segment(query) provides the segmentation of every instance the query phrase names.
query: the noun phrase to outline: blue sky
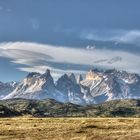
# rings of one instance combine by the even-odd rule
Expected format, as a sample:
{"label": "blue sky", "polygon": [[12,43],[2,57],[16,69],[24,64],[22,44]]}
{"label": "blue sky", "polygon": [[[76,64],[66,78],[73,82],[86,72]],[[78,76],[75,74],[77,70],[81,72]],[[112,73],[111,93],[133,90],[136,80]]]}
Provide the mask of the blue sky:
{"label": "blue sky", "polygon": [[30,71],[44,72],[46,68],[50,68],[55,78],[57,77],[65,72],[68,73],[72,72],[77,73],[83,73],[92,67],[111,68],[115,68],[132,72],[140,73],[140,31],[140,7],[139,9],[140,1],[138,0],[105,0],[107,1],[99,0],[11,0],[0,0],[0,81],[8,81],[15,80],[19,81]]}

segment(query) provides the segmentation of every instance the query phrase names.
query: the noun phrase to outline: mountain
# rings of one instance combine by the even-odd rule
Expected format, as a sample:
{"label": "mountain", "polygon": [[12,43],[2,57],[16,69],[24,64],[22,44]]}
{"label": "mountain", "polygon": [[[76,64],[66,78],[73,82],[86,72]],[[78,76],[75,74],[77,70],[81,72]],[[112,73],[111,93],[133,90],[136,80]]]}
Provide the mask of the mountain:
{"label": "mountain", "polygon": [[92,97],[93,98],[95,103],[100,103],[111,100],[118,99],[136,98],[140,98],[140,76],[136,74],[128,73],[124,71],[118,71],[114,69],[113,70],[101,71],[96,70],[92,70],[86,74],[86,79],[80,82],[82,88],[87,90],[88,91],[88,95]]}
{"label": "mountain", "polygon": [[66,101],[69,102],[77,104],[84,104],[86,103],[83,98],[83,93],[81,92],[80,85],[76,83],[76,79],[74,74],[72,74],[69,76],[66,74],[64,74],[64,75],[60,77],[56,83],[56,87],[59,91],[65,95],[66,95]]}
{"label": "mountain", "polygon": [[27,77],[24,78],[22,82],[20,82],[12,92],[4,97],[3,99],[19,98],[32,99],[38,99],[40,100],[50,98],[50,99],[54,99],[61,102],[69,102],[75,104],[81,105],[92,104],[97,104],[112,100],[119,99],[123,99],[140,98],[140,78],[139,74],[129,73],[125,71],[119,71],[115,69],[102,71],[104,70],[92,69],[94,70],[91,70],[87,73],[85,78],[84,78],[80,75],[76,78],[74,74],[73,73],[69,75],[65,74],[60,77],[55,83],[50,73],[50,70],[45,70],[47,71],[43,74],[33,72],[28,74]]}
{"label": "mountain", "polygon": [[1,100],[0,103],[0,117],[7,117],[18,116],[31,115],[35,117],[140,117],[140,100],[136,99],[126,100],[115,100],[106,102],[101,104],[95,105],[82,106],[73,104],[71,103],[65,103],[59,102],[53,99],[38,100],[16,99],[11,99],[7,100]]}
{"label": "mountain", "polygon": [[39,99],[54,98],[59,101],[65,101],[65,97],[61,92],[57,90],[54,84],[54,82],[52,76],[50,74],[50,70],[48,70],[43,74],[33,72],[28,74],[26,78],[16,87],[14,91],[9,94],[5,97],[2,99],[17,98],[34,99]]}
{"label": "mountain", "polygon": [[77,80],[77,84],[79,84],[83,79],[82,75],[80,75],[82,74],[78,75]]}
{"label": "mountain", "polygon": [[13,82],[6,83],[0,82],[0,99],[4,98],[6,96],[10,93],[16,88],[17,84],[16,82],[12,81]]}

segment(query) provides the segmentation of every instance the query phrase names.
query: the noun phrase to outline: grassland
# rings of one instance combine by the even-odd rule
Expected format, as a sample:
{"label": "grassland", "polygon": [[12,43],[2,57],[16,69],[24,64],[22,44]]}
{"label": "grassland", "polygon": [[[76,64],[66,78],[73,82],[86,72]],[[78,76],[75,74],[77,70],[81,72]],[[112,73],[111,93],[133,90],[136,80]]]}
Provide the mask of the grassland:
{"label": "grassland", "polygon": [[35,118],[31,117],[27,117],[5,118],[0,118],[0,140],[10,139],[17,140],[126,140],[139,140],[140,138],[140,119],[132,118]]}

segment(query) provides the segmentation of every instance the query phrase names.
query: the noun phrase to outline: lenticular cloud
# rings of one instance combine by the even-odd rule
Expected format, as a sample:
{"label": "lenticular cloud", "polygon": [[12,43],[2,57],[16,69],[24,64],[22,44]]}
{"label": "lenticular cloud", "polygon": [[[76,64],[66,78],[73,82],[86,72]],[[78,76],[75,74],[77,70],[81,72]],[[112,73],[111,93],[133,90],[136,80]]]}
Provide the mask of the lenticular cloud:
{"label": "lenticular cloud", "polygon": [[[25,42],[11,42],[7,43],[1,43],[0,46],[0,57],[7,58],[11,59],[10,60],[12,64],[13,63],[19,64],[18,70],[30,72],[33,71],[39,72],[43,72],[48,68],[52,70],[54,74],[54,75],[61,74],[65,72],[70,72],[79,73],[83,72],[88,68],[94,67],[109,68],[116,68],[122,70],[126,70],[131,72],[135,72],[139,73],[140,69],[140,56],[136,55],[135,54],[121,51],[115,51],[104,49],[98,49],[96,48],[92,50],[82,49],[72,48],[65,46],[55,46],[44,44],[33,43]],[[117,59],[115,58],[121,58],[121,61]],[[107,60],[105,61],[100,61],[102,60]],[[113,60],[115,61],[110,61]],[[99,63],[94,63],[97,62]],[[113,63],[108,63],[111,62]]]}

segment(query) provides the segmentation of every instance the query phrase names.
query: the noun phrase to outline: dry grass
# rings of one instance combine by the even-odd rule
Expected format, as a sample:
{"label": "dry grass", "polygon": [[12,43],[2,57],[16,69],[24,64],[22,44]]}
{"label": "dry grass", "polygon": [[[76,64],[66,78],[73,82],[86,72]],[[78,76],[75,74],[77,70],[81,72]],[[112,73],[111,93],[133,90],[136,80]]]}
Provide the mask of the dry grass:
{"label": "dry grass", "polygon": [[20,117],[16,118],[1,118],[0,121],[0,139],[3,140],[7,139],[22,140],[126,140],[140,140],[140,119],[130,118],[124,118],[126,119],[120,118],[41,118],[23,117]]}

